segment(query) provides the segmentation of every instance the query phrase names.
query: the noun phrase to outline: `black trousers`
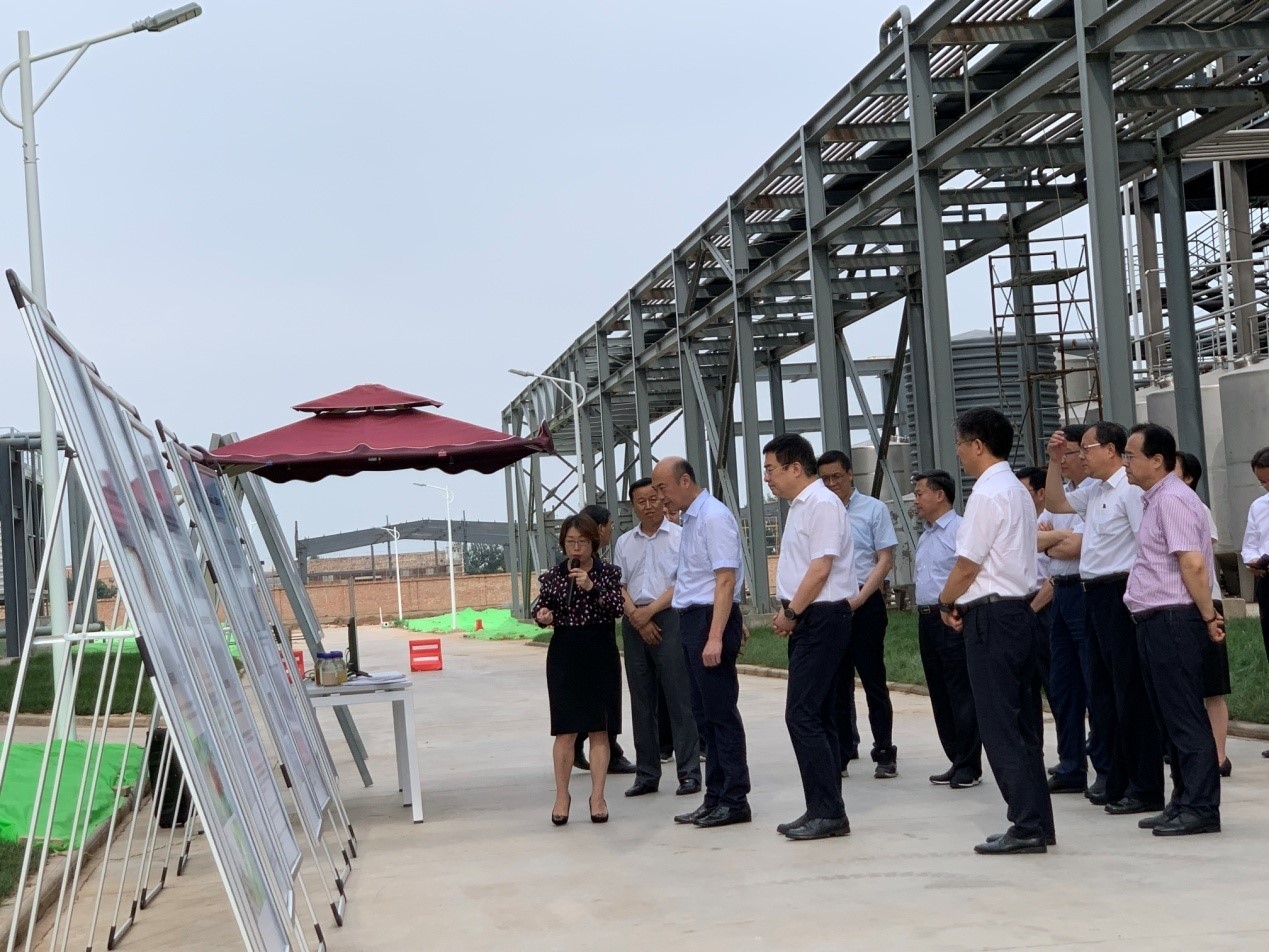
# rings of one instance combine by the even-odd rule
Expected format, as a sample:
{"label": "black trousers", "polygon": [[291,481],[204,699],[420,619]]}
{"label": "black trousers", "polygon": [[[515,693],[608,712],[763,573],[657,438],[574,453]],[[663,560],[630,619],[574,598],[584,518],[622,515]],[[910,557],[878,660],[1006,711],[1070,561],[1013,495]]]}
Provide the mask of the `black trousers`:
{"label": "black trousers", "polygon": [[739,606],[732,605],[724,630],[721,664],[705,668],[702,658],[713,614],[713,606],[693,606],[680,610],[680,635],[687,662],[693,713],[696,719],[700,741],[706,748],[706,760],[704,805],[735,807],[745,806],[750,788],[745,731],[738,708],[739,686],[735,663],[742,643],[742,626]]}
{"label": "black trousers", "polygon": [[1269,659],[1269,577],[1261,577],[1256,580],[1254,588],[1254,594],[1259,610],[1260,624],[1266,656]]}
{"label": "black trousers", "polygon": [[850,647],[841,662],[838,673],[837,704],[838,731],[843,763],[857,756],[859,737],[855,704],[855,676],[857,672],[865,692],[870,727],[873,735],[873,752],[893,747],[893,710],[888,690],[884,654],[884,641],[888,625],[888,615],[883,595],[877,591],[865,601],[853,615]]}
{"label": "black trousers", "polygon": [[785,720],[800,772],[807,813],[812,818],[836,819],[845,815],[841,789],[841,767],[836,705],[836,692],[839,666],[851,640],[851,612],[848,604],[810,604],[788,639],[789,664],[785,712]]}
{"label": "black trousers", "polygon": [[964,637],[943,624],[937,612],[918,615],[919,646],[938,737],[956,775],[977,778],[982,775],[982,747],[966,658]]}
{"label": "black trousers", "polygon": [[1025,601],[1007,601],[978,606],[965,613],[964,632],[967,662],[983,744],[994,775],[1008,809],[1007,813],[1014,835],[1032,837],[1055,833],[1053,815],[1042,749],[1031,704],[1038,672],[1036,616]]}
{"label": "black trousers", "polygon": [[1043,697],[1050,697],[1051,650],[1049,641],[1052,622],[1052,604],[1034,613],[1036,618],[1034,629],[1036,638],[1036,671],[1032,686],[1031,709],[1035,732],[1041,740],[1041,746],[1043,751],[1044,724],[1043,719]]}
{"label": "black trousers", "polygon": [[1051,707],[1055,720],[1059,761],[1057,775],[1065,783],[1087,784],[1087,763],[1090,759],[1098,775],[1105,775],[1110,767],[1103,742],[1107,727],[1091,714],[1086,735],[1086,713],[1089,709],[1092,670],[1085,619],[1086,613],[1083,587],[1077,582],[1063,582],[1054,586],[1050,635],[1051,665],[1049,682]]}
{"label": "black trousers", "polygon": [[1186,609],[1161,612],[1137,623],[1136,634],[1145,677],[1145,686],[1150,703],[1169,752],[1173,787],[1171,806],[1179,811],[1207,818],[1219,818],[1220,780],[1215,744],[1202,696],[1202,656],[1209,637],[1197,608],[1192,606]]}
{"label": "black trousers", "polygon": [[1095,697],[1109,691],[1115,726],[1106,791],[1113,801],[1126,796],[1151,804],[1162,803],[1164,799],[1162,743],[1146,692],[1134,622],[1123,601],[1126,580],[1087,587],[1085,599],[1097,657],[1094,661],[1094,701],[1106,704],[1106,697]]}
{"label": "black trousers", "polygon": [[679,781],[700,780],[701,775],[697,726],[691,708],[687,671],[680,639],[678,611],[666,609],[652,617],[661,630],[661,643],[648,646],[626,618],[622,620],[624,663],[630,697],[632,723],[638,781],[658,785],[662,774],[658,693],[668,698],[666,720],[671,728]]}

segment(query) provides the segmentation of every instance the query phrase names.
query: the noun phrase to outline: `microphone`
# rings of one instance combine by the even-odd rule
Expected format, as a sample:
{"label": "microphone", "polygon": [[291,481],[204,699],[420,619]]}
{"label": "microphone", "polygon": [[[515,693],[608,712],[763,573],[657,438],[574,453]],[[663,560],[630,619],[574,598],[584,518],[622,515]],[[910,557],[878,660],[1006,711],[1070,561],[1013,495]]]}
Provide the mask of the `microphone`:
{"label": "microphone", "polygon": [[[577,587],[574,580],[570,578],[570,583],[566,603],[566,608],[571,608],[574,593]],[[580,568],[580,560],[576,558],[569,559],[569,567],[570,571],[574,569]]]}

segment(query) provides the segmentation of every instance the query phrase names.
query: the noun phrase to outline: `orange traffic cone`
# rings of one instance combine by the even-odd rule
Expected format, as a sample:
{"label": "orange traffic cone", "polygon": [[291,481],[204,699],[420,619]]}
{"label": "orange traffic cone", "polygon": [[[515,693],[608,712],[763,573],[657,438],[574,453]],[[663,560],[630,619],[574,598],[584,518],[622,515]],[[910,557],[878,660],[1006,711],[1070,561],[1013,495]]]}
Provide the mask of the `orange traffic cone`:
{"label": "orange traffic cone", "polygon": [[483,631],[483,621],[478,617],[475,622],[475,626],[474,631]]}

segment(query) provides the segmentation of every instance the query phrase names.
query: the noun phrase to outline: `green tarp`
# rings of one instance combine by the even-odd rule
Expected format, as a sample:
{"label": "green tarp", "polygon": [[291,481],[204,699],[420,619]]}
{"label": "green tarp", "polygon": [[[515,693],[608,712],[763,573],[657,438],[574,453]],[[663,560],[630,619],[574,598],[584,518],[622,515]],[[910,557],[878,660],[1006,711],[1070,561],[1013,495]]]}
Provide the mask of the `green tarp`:
{"label": "green tarp", "polygon": [[[447,632],[453,630],[463,631],[465,636],[489,640],[526,639],[537,636],[542,630],[533,624],[523,622],[513,617],[507,609],[490,609],[478,611],[468,608],[457,612],[457,625],[452,625],[451,613],[425,618],[409,619],[404,622],[404,627],[415,632]],[[477,631],[477,620],[482,624]]]}
{"label": "green tarp", "polygon": [[[75,833],[75,847],[82,845],[86,835],[110,817],[125,756],[127,761],[122,780],[123,786],[136,786],[142,762],[143,747],[120,744],[90,745],[85,742],[71,742],[67,748],[50,837],[50,848],[59,852],[69,847],[81,779],[92,793],[87,827],[81,819],[85,804],[80,804],[80,821]],[[15,744],[11,749],[0,793],[0,840],[15,843],[28,836],[44,751],[42,744]],[[44,838],[62,742],[52,743],[36,829],[36,838]],[[85,760],[89,763],[89,775],[84,779]],[[95,765],[98,779],[94,785],[92,769]]]}

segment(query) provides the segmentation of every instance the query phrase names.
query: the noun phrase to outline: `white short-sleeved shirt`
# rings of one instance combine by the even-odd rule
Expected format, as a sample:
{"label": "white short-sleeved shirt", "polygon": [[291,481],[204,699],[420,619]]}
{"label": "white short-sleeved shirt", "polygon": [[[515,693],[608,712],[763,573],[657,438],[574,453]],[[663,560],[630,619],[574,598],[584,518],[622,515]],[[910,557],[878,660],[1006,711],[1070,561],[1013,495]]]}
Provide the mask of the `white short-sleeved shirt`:
{"label": "white short-sleeved shirt", "polygon": [[664,519],[651,536],[646,535],[638,525],[619,537],[614,546],[613,561],[622,571],[623,584],[636,606],[646,605],[654,601],[674,584],[677,568],[682,529],[668,519]]}
{"label": "white short-sleeved shirt", "polygon": [[1256,498],[1250,505],[1241,551],[1241,557],[1244,564],[1252,564],[1264,555],[1269,554],[1269,493]]}
{"label": "white short-sleeved shirt", "polygon": [[861,587],[877,564],[877,552],[897,545],[897,538],[889,508],[881,501],[856,489],[846,503],[853,539],[853,561],[856,580]]}
{"label": "white short-sleeved shirt", "polygon": [[914,578],[916,603],[921,607],[936,604],[956,559],[956,536],[963,518],[954,510],[950,510],[933,523],[927,523],[917,543]]}
{"label": "white short-sleeved shirt", "polygon": [[712,605],[714,600],[715,572],[721,569],[733,569],[736,573],[732,602],[740,602],[744,583],[743,549],[738,522],[729,509],[703,488],[696,499],[682,514],[679,559],[672,605],[676,609],[697,605]]}
{"label": "white short-sleeved shirt", "polygon": [[1130,572],[1136,559],[1138,533],[1142,516],[1142,490],[1128,482],[1125,469],[1121,467],[1108,480],[1089,479],[1067,494],[1068,503],[1085,521],[1078,574],[1087,579]]}
{"label": "white short-sleeved shirt", "polygon": [[1037,521],[1033,499],[1005,462],[1001,461],[988,468],[975,482],[957,537],[956,555],[981,566],[978,576],[958,601],[965,603],[993,594],[1008,597],[1023,597],[1036,590]]}
{"label": "white short-sleeved shirt", "polygon": [[828,556],[833,558],[830,575],[814,602],[831,602],[851,598],[859,591],[854,569],[851,521],[841,500],[817,478],[806,486],[790,504],[782,538],[776,578],[777,597],[791,601],[804,578],[812,560]]}
{"label": "white short-sleeved shirt", "polygon": [[[1041,514],[1040,521],[1050,523],[1055,530],[1067,530],[1081,535],[1084,531],[1084,520],[1076,513],[1068,513],[1056,514],[1050,513],[1046,510]],[[1080,561],[1079,557],[1071,559],[1061,559],[1048,556],[1042,556],[1047,562],[1046,577],[1053,576],[1079,575]],[[1073,492],[1075,488],[1068,483],[1065,487],[1067,493]]]}

